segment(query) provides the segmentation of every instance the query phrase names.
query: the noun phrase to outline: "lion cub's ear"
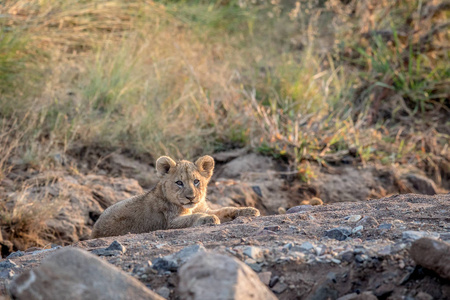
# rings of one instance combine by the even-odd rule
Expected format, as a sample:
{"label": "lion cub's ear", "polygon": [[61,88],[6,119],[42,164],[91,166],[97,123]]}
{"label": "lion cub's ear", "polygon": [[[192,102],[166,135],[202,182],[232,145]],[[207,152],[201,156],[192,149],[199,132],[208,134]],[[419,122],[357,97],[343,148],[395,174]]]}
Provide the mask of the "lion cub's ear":
{"label": "lion cub's ear", "polygon": [[174,160],[167,156],[161,156],[156,162],[156,167],[158,175],[161,177],[167,174],[171,168],[175,167],[176,166],[176,162]]}
{"label": "lion cub's ear", "polygon": [[215,163],[214,164],[214,159],[210,156],[206,155],[201,157],[195,162],[195,164],[199,171],[204,177],[209,178],[212,176]]}

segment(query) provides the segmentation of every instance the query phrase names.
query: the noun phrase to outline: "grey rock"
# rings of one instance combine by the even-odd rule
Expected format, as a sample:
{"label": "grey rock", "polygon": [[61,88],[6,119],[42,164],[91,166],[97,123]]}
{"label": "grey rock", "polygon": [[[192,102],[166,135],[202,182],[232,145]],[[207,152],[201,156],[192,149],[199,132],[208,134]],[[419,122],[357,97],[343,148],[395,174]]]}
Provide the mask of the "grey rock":
{"label": "grey rock", "polygon": [[378,299],[372,292],[368,291],[361,293],[354,293],[348,294],[337,299],[335,300],[376,300]]}
{"label": "grey rock", "polygon": [[317,283],[311,292],[306,299],[309,300],[317,300],[336,299],[338,296],[338,292],[336,288],[336,281],[335,274],[331,272],[330,272],[323,281]]}
{"label": "grey rock", "polygon": [[284,292],[288,287],[288,285],[284,283],[280,282],[278,282],[270,289],[277,294],[280,294]]}
{"label": "grey rock", "polygon": [[359,221],[355,224],[358,226],[361,225],[365,227],[366,228],[376,228],[379,224],[377,220],[373,217],[371,216],[367,216],[365,217],[364,217]]}
{"label": "grey rock", "polygon": [[93,250],[92,253],[97,255],[100,256],[114,256],[123,254],[126,252],[126,248],[120,243],[117,241],[113,241],[109,246],[105,248],[97,249]]}
{"label": "grey rock", "polygon": [[269,286],[269,287],[273,287],[280,279],[279,276],[276,275],[274,276],[270,279]]}
{"label": "grey rock", "polygon": [[378,228],[379,229],[384,230],[388,230],[392,229],[393,225],[394,224],[388,223],[383,223],[379,225]]}
{"label": "grey rock", "polygon": [[307,241],[303,243],[298,247],[300,250],[309,251],[314,248],[314,245],[311,243]]}
{"label": "grey rock", "polygon": [[355,256],[355,261],[359,263],[363,263],[364,261],[368,259],[368,256],[363,254],[358,254],[356,255]]}
{"label": "grey rock", "polygon": [[270,226],[266,226],[265,225],[264,230],[276,231],[274,232],[281,230],[281,227],[278,225],[268,225]]}
{"label": "grey rock", "polygon": [[444,233],[440,233],[440,238],[445,241],[450,240],[450,232],[442,232]]}
{"label": "grey rock", "polygon": [[168,299],[170,295],[171,290],[168,287],[165,286],[158,288],[156,291],[157,294],[166,299]]}
{"label": "grey rock", "polygon": [[152,267],[160,273],[167,271],[177,271],[179,267],[185,263],[192,257],[196,254],[206,252],[206,250],[203,245],[199,244],[188,246],[176,253],[162,257],[163,258],[157,258],[152,261]]}
{"label": "grey rock", "polygon": [[69,247],[57,251],[42,262],[40,266],[26,272],[15,278],[10,287],[10,292],[13,298],[18,300],[57,299],[65,300],[74,299],[153,299],[161,300],[162,298],[158,295],[145,287],[142,283],[106,262],[91,254],[83,250]]}
{"label": "grey rock", "polygon": [[288,209],[286,212],[288,214],[294,213],[305,212],[309,211],[314,207],[311,205],[299,205],[301,206],[296,206]]}
{"label": "grey rock", "polygon": [[283,248],[285,250],[291,250],[293,248],[294,244],[292,243],[288,243],[284,245]]}
{"label": "grey rock", "polygon": [[152,261],[152,268],[157,271],[158,271],[159,274],[163,273],[167,271],[171,271],[173,272],[177,271],[179,266],[175,260],[165,257],[159,257],[161,258],[157,258]]}
{"label": "grey rock", "polygon": [[335,239],[339,241],[342,241],[348,238],[349,235],[350,237],[351,232],[351,228],[345,227],[338,227],[340,228],[335,228],[325,231],[325,236],[330,238]]}
{"label": "grey rock", "polygon": [[341,260],[335,258],[331,258],[331,262],[335,263],[336,264],[340,264],[341,262]]}
{"label": "grey rock", "polygon": [[362,231],[364,227],[361,225],[359,225],[352,229],[352,234],[358,233],[358,232]]}
{"label": "grey rock", "polygon": [[118,250],[106,250],[106,248],[102,248],[100,249],[96,249],[91,251],[91,253],[92,253],[99,256],[114,256],[123,254],[124,253]]}
{"label": "grey rock", "polygon": [[437,238],[435,239],[439,238],[440,234],[435,232],[417,231],[404,231],[402,234],[402,238],[406,240],[412,240],[414,241],[424,237]]}
{"label": "grey rock", "polygon": [[258,273],[262,271],[262,266],[260,264],[256,263],[248,263],[247,265],[254,271]]}
{"label": "grey rock", "polygon": [[15,272],[13,270],[9,269],[4,269],[0,271],[0,279],[11,279],[15,274]]}
{"label": "grey rock", "polygon": [[249,257],[255,260],[259,260],[263,258],[264,256],[263,252],[259,247],[249,246],[244,249],[243,253]]}
{"label": "grey rock", "polygon": [[124,253],[126,252],[126,250],[125,246],[124,246],[119,242],[115,240],[116,241],[114,241],[105,249],[108,250],[116,250],[121,252]]}
{"label": "grey rock", "polygon": [[20,251],[13,252],[7,256],[8,260],[10,258],[14,258],[24,256],[25,254],[25,252],[18,250]]}
{"label": "grey rock", "polygon": [[264,283],[261,282],[257,274],[252,271],[249,267],[235,258],[226,255],[207,253],[203,253],[195,256],[180,268],[179,273],[179,284],[178,288],[181,299],[191,300],[196,299],[215,299],[219,300],[232,299],[268,299],[273,300],[277,299]]}
{"label": "grey rock", "polygon": [[0,264],[0,269],[11,268],[13,268],[18,267],[16,266],[18,265],[9,259],[4,260],[6,261],[1,261]]}
{"label": "grey rock", "polygon": [[354,255],[352,251],[347,251],[343,253],[341,257],[342,260],[348,262],[352,262],[354,259]]}
{"label": "grey rock", "polygon": [[417,264],[434,271],[442,277],[450,280],[450,244],[445,242],[429,238],[422,238],[412,243],[410,250],[410,254],[412,258]]}

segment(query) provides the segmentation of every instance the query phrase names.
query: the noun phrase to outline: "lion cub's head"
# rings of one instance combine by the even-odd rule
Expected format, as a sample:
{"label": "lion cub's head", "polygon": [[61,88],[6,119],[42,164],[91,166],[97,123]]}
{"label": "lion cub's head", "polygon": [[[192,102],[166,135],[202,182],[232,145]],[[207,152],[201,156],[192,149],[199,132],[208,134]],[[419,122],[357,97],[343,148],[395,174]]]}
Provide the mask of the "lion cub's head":
{"label": "lion cub's head", "polygon": [[157,173],[161,179],[162,189],[165,197],[171,202],[189,209],[192,209],[196,207],[198,203],[205,200],[208,183],[213,173],[214,165],[214,159],[210,156],[205,156],[201,157],[194,163],[184,160],[176,162],[168,156],[161,156],[156,162]]}

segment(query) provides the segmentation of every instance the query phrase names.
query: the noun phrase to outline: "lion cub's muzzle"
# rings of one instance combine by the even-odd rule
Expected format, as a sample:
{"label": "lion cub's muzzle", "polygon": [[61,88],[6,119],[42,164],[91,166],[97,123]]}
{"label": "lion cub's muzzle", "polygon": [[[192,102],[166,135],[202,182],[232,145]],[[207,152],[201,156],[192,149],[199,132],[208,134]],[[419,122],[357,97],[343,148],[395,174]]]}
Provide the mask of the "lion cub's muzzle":
{"label": "lion cub's muzzle", "polygon": [[195,196],[185,196],[185,200],[184,198],[182,202],[181,200],[182,205],[186,208],[192,208],[196,206],[199,202],[199,198]]}

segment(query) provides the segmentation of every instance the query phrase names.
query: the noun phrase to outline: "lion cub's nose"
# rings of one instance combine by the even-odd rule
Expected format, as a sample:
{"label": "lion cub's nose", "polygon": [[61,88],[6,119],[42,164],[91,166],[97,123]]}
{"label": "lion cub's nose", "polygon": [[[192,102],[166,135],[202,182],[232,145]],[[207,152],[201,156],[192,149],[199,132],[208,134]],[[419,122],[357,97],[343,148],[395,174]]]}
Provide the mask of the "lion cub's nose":
{"label": "lion cub's nose", "polygon": [[191,201],[193,201],[195,198],[195,196],[186,196],[187,199]]}

